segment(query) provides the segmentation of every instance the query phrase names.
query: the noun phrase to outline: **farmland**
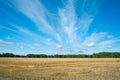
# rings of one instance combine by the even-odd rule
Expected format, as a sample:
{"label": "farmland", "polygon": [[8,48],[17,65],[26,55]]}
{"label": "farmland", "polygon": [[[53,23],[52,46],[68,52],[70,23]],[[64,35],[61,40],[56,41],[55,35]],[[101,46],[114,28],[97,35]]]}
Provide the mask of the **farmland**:
{"label": "farmland", "polygon": [[120,59],[118,58],[0,58],[0,80],[119,80],[120,78]]}

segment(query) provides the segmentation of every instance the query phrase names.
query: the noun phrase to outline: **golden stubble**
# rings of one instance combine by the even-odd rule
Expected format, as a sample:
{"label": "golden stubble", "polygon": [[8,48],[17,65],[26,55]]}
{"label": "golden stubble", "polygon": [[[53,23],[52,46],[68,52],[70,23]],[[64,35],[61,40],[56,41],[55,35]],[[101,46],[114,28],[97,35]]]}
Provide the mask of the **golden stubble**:
{"label": "golden stubble", "polygon": [[120,78],[120,59],[118,58],[83,58],[0,58],[0,79],[5,80],[7,78],[9,80],[18,80],[16,79],[25,80],[119,80]]}

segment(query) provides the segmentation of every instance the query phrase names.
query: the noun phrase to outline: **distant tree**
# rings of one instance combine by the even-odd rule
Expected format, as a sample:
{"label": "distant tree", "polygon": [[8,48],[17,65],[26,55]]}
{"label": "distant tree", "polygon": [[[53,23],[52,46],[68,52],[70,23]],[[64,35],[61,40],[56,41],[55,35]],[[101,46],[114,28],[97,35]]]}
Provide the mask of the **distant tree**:
{"label": "distant tree", "polygon": [[2,57],[14,57],[16,56],[12,53],[4,53],[3,52]]}
{"label": "distant tree", "polygon": [[0,54],[0,57],[2,57],[2,54]]}
{"label": "distant tree", "polygon": [[47,55],[45,54],[27,54],[26,57],[30,57],[33,58],[31,57],[36,58],[47,58]]}
{"label": "distant tree", "polygon": [[33,54],[27,54],[26,57],[35,57],[35,55]]}
{"label": "distant tree", "polygon": [[84,54],[57,54],[53,55],[39,54],[28,54],[24,56],[25,55],[15,55],[12,53],[6,53],[0,54],[0,57],[24,57],[37,58],[120,58],[120,52],[100,52],[98,53],[94,53],[90,55]]}
{"label": "distant tree", "polygon": [[41,58],[47,58],[47,55],[45,54],[39,54],[38,56]]}
{"label": "distant tree", "polygon": [[94,58],[120,58],[120,52],[102,52],[98,53],[95,53],[91,56]]}

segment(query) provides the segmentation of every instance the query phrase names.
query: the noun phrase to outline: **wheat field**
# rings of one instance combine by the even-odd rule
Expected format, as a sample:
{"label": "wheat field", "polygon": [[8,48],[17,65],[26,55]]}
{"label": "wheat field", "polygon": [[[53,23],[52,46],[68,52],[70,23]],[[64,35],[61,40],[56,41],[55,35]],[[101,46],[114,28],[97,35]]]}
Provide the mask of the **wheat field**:
{"label": "wheat field", "polygon": [[118,58],[114,59],[114,58],[94,58],[59,58],[0,58],[0,80],[120,80],[120,59]]}

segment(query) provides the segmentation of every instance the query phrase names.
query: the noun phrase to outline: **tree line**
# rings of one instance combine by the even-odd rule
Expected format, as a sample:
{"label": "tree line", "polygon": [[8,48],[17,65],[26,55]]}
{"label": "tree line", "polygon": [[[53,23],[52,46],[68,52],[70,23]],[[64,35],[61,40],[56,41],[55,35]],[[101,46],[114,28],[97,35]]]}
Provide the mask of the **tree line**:
{"label": "tree line", "polygon": [[34,54],[20,55],[16,55],[12,53],[4,53],[0,54],[0,57],[20,57],[33,58],[120,58],[120,52],[101,52],[97,53],[94,53],[89,55],[87,54],[57,54],[53,55],[41,54]]}

